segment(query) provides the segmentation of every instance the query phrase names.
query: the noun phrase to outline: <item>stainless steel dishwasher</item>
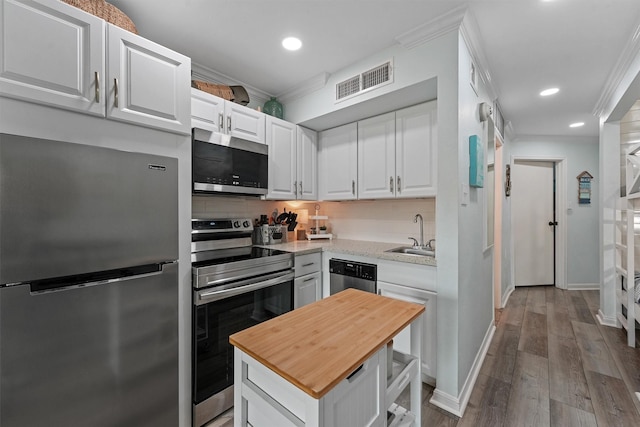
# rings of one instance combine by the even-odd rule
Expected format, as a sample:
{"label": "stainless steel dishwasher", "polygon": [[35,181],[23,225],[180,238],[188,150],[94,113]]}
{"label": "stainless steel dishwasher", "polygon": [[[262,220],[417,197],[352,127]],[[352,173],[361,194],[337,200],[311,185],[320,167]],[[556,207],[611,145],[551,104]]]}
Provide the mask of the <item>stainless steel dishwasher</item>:
{"label": "stainless steel dishwasher", "polygon": [[332,295],[348,288],[353,288],[373,293],[377,293],[377,266],[373,264],[361,263],[351,261],[336,259],[330,259],[329,272],[330,270],[330,294]]}

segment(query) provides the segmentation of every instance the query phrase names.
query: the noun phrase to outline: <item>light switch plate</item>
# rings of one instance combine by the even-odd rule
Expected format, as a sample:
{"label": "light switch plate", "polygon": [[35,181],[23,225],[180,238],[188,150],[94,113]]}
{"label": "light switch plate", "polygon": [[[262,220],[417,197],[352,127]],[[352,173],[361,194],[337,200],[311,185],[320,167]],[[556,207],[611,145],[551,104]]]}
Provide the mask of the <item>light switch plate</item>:
{"label": "light switch plate", "polygon": [[469,185],[462,182],[461,187],[461,206],[465,206],[469,204]]}

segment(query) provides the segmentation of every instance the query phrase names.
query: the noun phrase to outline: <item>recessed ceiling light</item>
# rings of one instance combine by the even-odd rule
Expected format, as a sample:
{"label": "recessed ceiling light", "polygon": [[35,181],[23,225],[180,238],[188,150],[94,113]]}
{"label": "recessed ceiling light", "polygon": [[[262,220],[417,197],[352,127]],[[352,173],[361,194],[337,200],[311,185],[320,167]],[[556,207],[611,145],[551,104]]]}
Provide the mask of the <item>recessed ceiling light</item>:
{"label": "recessed ceiling light", "polygon": [[546,89],[540,92],[540,96],[548,96],[553,95],[559,92],[559,88],[548,88],[550,89]]}
{"label": "recessed ceiling light", "polygon": [[299,38],[293,37],[288,37],[284,39],[283,38],[282,45],[283,47],[288,50],[293,51],[300,49],[302,45],[302,43]]}
{"label": "recessed ceiling light", "polygon": [[569,125],[569,127],[574,128],[580,127],[584,125],[586,123],[582,122],[575,122],[577,123],[573,123]]}

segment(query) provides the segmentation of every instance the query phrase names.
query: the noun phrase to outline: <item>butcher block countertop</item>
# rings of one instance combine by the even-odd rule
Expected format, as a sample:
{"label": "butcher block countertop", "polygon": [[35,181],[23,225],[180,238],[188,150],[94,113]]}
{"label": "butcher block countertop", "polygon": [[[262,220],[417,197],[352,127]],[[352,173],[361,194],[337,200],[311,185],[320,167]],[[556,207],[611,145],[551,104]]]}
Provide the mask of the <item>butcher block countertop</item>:
{"label": "butcher block countertop", "polygon": [[230,343],[272,370],[312,397],[319,399],[345,378],[421,314],[425,310],[423,306],[353,289],[349,289],[229,336]]}

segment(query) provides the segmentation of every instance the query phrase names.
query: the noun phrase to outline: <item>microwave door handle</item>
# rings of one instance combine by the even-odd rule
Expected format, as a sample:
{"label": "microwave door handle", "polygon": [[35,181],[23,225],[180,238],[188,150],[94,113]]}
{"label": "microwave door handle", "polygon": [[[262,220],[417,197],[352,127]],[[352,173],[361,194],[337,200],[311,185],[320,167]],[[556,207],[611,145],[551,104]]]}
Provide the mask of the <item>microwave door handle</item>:
{"label": "microwave door handle", "polygon": [[[229,289],[206,291],[197,292],[197,298],[196,305],[200,305],[234,296],[269,287],[290,281],[294,279],[294,273],[288,273],[284,275],[277,273],[274,275],[266,276],[271,278],[255,283],[251,283],[253,279],[244,281],[238,286]],[[247,283],[246,286],[242,284]]]}

